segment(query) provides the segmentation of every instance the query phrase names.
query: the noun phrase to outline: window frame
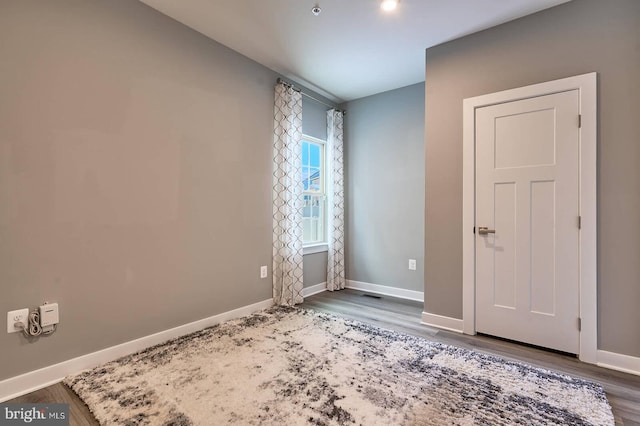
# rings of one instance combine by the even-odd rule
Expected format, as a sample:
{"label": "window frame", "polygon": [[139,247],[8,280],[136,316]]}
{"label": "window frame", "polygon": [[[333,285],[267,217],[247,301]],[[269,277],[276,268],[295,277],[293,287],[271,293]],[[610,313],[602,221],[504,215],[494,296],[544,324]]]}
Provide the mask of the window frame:
{"label": "window frame", "polygon": [[[322,139],[305,134],[303,134],[300,141],[301,145],[305,142],[317,145],[321,147],[320,160],[320,191],[315,191],[303,190],[302,196],[321,196],[322,198],[322,240],[305,243],[303,239],[303,250],[305,255],[310,254],[328,251],[327,230],[327,164],[326,160],[327,152],[327,141]],[[302,160],[300,166],[302,170]]]}

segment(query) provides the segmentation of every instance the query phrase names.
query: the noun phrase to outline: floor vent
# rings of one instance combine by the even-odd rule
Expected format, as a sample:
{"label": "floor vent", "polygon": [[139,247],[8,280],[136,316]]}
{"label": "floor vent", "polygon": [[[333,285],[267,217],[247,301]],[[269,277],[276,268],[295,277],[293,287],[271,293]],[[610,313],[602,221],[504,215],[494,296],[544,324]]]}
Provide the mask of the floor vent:
{"label": "floor vent", "polygon": [[363,297],[367,297],[377,299],[381,299],[381,296],[369,294],[362,294]]}

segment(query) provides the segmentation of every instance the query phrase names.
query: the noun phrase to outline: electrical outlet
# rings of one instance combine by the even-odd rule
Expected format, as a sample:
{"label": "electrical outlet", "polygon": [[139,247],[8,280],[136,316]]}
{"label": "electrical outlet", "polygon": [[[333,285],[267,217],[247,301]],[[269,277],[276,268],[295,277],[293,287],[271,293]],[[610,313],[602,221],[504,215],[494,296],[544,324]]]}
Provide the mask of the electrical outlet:
{"label": "electrical outlet", "polygon": [[260,267],[260,278],[265,279],[263,278],[267,278],[268,274],[268,267],[265,265]]}
{"label": "electrical outlet", "polygon": [[7,333],[13,333],[21,331],[21,329],[14,326],[15,322],[21,322],[27,327],[28,322],[29,308],[19,309],[20,310],[9,311],[7,314]]}
{"label": "electrical outlet", "polygon": [[411,270],[416,270],[416,260],[414,259],[409,259],[408,265],[408,269]]}

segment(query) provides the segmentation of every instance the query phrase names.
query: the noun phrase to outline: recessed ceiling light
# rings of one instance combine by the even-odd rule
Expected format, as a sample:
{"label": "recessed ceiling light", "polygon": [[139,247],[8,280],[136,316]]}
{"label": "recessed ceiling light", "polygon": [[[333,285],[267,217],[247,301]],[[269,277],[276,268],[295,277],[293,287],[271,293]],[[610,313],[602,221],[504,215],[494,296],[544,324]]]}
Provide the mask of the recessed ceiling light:
{"label": "recessed ceiling light", "polygon": [[398,4],[398,0],[383,0],[381,4],[381,9],[387,12],[389,12],[395,10]]}

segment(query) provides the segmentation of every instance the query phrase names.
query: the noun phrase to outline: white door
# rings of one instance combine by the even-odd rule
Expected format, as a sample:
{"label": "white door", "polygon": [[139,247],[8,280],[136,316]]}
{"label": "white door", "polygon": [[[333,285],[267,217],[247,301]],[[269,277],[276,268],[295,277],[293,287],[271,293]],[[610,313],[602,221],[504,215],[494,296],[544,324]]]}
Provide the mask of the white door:
{"label": "white door", "polygon": [[571,353],[579,353],[579,185],[579,90],[565,92],[499,104],[476,109],[476,330],[485,333]]}

